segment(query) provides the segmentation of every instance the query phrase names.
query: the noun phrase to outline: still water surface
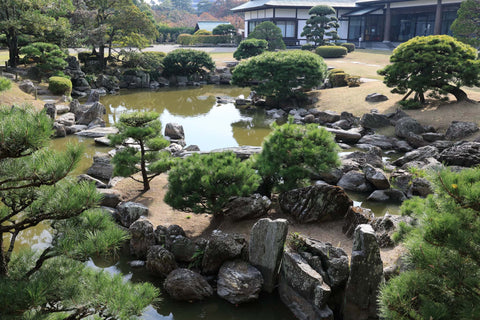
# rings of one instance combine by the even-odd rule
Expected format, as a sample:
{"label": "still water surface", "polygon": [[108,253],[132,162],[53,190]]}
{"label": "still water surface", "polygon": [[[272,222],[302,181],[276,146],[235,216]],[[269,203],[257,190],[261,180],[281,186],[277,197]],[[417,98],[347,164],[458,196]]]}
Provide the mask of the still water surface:
{"label": "still water surface", "polygon": [[[218,148],[246,145],[260,146],[264,138],[270,131],[269,125],[272,121],[263,114],[236,108],[233,103],[217,104],[217,97],[226,96],[235,97],[241,94],[247,96],[250,90],[236,87],[207,85],[201,87],[177,89],[163,89],[156,91],[123,91],[118,95],[101,97],[101,101],[107,109],[106,121],[108,126],[113,126],[122,113],[130,111],[157,111],[163,125],[173,122],[183,125],[185,133],[186,145],[198,145],[200,149],[206,151]],[[149,307],[143,315],[144,319],[161,320],[165,319],[174,320],[206,319],[219,320],[285,320],[294,319],[293,314],[280,302],[278,295],[262,295],[261,300],[236,307],[219,298],[212,298],[202,302],[192,303],[176,302],[163,295],[158,303]],[[128,254],[122,254],[117,261],[90,260],[89,265],[96,268],[100,268],[112,273],[122,273],[126,278],[136,282],[141,281],[149,281],[160,286],[160,279],[151,275],[144,269],[131,269],[128,263]],[[64,149],[67,143],[80,143],[85,146],[84,158],[74,174],[84,173],[92,163],[93,156],[98,152],[108,152],[110,148],[96,146],[93,139],[70,136],[70,137],[52,140],[52,147],[58,150]],[[25,248],[33,245],[35,249],[40,249],[50,242],[51,236],[45,225],[25,231],[19,238],[16,249]],[[360,205],[371,208],[377,216],[384,215],[386,211],[397,213],[398,206],[363,202],[366,195],[350,194],[356,205]]]}

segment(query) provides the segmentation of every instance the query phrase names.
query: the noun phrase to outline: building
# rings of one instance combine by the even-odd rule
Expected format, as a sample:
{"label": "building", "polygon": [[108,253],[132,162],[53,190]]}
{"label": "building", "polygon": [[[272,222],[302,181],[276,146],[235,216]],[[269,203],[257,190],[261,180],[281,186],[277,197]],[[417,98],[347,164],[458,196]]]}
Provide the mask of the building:
{"label": "building", "polygon": [[229,22],[225,21],[198,21],[195,27],[194,31],[203,30],[209,31],[212,32],[214,28],[218,26],[219,25],[226,24],[230,24]]}
{"label": "building", "polygon": [[351,42],[363,41],[368,42],[403,42],[416,36],[420,36],[436,34],[450,34],[450,26],[455,19],[462,0],[252,0],[231,10],[235,12],[243,12],[245,16],[245,35],[252,31],[256,25],[264,21],[273,21],[282,31],[286,45],[298,45],[306,43],[306,39],[301,34],[306,21],[309,17],[308,12],[311,7],[322,4],[329,5],[337,11],[336,15],[339,20],[340,26],[337,33],[341,39]]}

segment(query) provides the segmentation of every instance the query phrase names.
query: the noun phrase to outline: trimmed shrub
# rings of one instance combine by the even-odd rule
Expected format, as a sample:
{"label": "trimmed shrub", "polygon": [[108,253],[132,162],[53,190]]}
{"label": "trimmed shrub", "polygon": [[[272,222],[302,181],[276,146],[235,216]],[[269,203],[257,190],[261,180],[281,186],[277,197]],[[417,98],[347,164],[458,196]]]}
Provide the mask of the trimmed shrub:
{"label": "trimmed shrub", "polygon": [[176,43],[182,45],[189,45],[191,40],[192,36],[191,34],[181,34],[177,36]]}
{"label": "trimmed shrub", "polygon": [[343,69],[336,68],[328,70],[329,75],[330,74],[341,73],[345,73],[345,71]]}
{"label": "trimmed shrub", "polygon": [[234,26],[231,24],[222,24],[217,26],[212,30],[212,34],[215,35],[227,35],[232,36],[236,34],[236,30]]}
{"label": "trimmed shrub", "polygon": [[72,90],[72,84],[71,80],[63,77],[54,76],[49,78],[49,83],[48,90],[52,92],[53,94],[70,95],[70,94]]}
{"label": "trimmed shrub", "polygon": [[212,32],[202,29],[198,30],[193,34],[194,36],[203,35],[212,35]]}
{"label": "trimmed shrub", "polygon": [[312,52],[297,50],[290,51],[267,52],[240,63],[233,71],[232,83],[241,86],[250,86],[259,94],[273,99],[279,102],[285,99],[303,97],[305,91],[311,90],[312,88],[321,84],[324,80],[326,76],[326,65],[322,58]]}
{"label": "trimmed shrub", "polygon": [[348,53],[353,52],[355,49],[355,44],[351,43],[341,43],[340,46],[342,46],[346,48],[347,48]]}
{"label": "trimmed shrub", "polygon": [[60,49],[57,45],[48,43],[41,42],[37,42],[28,45],[20,49],[20,53],[24,55],[22,61],[26,64],[36,64],[35,67],[39,69],[43,75],[51,76],[53,72],[62,70],[69,64],[64,60],[69,56],[65,51]]}
{"label": "trimmed shrub", "polygon": [[231,197],[236,196],[245,196],[249,195],[256,190],[259,184],[260,178],[256,173],[254,169],[249,166],[249,162],[241,162],[233,152],[221,152],[205,155],[193,154],[193,155],[177,162],[169,172],[168,179],[169,188],[163,200],[174,208],[182,210],[188,210],[198,213],[203,212],[217,214],[221,214],[221,210]]}
{"label": "trimmed shrub", "polygon": [[166,54],[162,52],[131,52],[123,52],[124,56],[122,60],[122,66],[125,68],[141,70],[148,72],[150,76],[156,79],[160,76],[163,69],[163,59],[165,58]]}
{"label": "trimmed shrub", "polygon": [[177,44],[189,46],[187,45],[196,45],[209,44],[213,45],[222,44],[229,44],[236,41],[237,38],[229,35],[189,35],[183,34],[185,35],[180,35],[177,39]]}
{"label": "trimmed shrub", "polygon": [[315,53],[324,58],[338,58],[347,55],[347,48],[341,46],[331,45],[328,45],[324,46],[320,46],[316,48]]}
{"label": "trimmed shrub", "polygon": [[255,38],[256,39],[262,39],[267,40],[268,44],[268,51],[274,51],[277,49],[285,49],[286,47],[283,38],[281,29],[272,22],[270,21],[264,21],[255,27],[255,29],[248,36],[249,39]]}
{"label": "trimmed shrub", "polygon": [[189,76],[195,74],[205,74],[207,69],[211,71],[215,68],[215,64],[209,54],[205,52],[196,50],[188,49],[177,49],[168,53],[163,62],[164,64],[164,74],[167,76],[174,75]]}
{"label": "trimmed shrub", "polygon": [[237,60],[245,59],[254,56],[261,54],[267,50],[268,44],[267,40],[259,39],[247,39],[242,41],[241,41],[236,51],[234,52],[233,57]]}
{"label": "trimmed shrub", "polygon": [[347,75],[346,80],[348,87],[356,87],[360,86],[361,82],[360,80],[360,76],[348,76]]}
{"label": "trimmed shrub", "polygon": [[8,79],[4,77],[0,76],[0,92],[3,91],[7,90],[11,88],[11,81]]}
{"label": "trimmed shrub", "polygon": [[347,86],[347,82],[346,77],[349,75],[345,73],[333,73],[328,76],[330,84],[331,82],[332,87],[340,87]]}

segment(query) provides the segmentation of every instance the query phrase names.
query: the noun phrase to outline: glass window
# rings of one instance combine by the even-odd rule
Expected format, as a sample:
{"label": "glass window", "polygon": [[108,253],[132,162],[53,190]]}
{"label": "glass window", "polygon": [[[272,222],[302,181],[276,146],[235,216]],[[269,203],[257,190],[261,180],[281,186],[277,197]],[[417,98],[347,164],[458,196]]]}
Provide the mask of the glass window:
{"label": "glass window", "polygon": [[295,30],[296,22],[294,21],[276,21],[275,23],[280,29],[284,38],[294,38],[295,36]]}
{"label": "glass window", "polygon": [[351,40],[358,41],[359,38],[363,36],[362,30],[363,20],[362,22],[362,17],[350,17],[349,26],[348,38]]}

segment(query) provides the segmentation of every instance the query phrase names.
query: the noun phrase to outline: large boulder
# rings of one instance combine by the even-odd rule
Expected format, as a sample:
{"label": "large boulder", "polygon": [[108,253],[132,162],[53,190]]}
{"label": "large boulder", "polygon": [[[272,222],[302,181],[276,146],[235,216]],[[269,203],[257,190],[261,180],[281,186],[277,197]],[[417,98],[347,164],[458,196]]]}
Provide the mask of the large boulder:
{"label": "large boulder", "polygon": [[363,172],[353,170],[348,172],[339,180],[338,185],[346,190],[358,192],[370,192],[374,189],[370,182],[367,181]]}
{"label": "large boulder", "polygon": [[357,320],[378,319],[378,294],[380,284],[384,281],[383,272],[383,265],[380,254],[380,250],[377,241],[376,235],[371,225],[365,224],[357,226],[354,235],[354,239],[351,260],[351,266],[350,275],[347,284],[345,297],[344,316],[344,320]]}
{"label": "large boulder", "polygon": [[93,163],[91,167],[87,170],[87,174],[95,178],[103,180],[108,180],[112,177],[113,173],[113,166],[111,163],[111,157],[107,154],[102,153],[94,155],[93,159]]}
{"label": "large boulder", "polygon": [[189,238],[181,235],[177,235],[172,241],[170,247],[170,251],[174,254],[176,261],[187,262],[191,262],[199,251],[199,248],[196,243]]}
{"label": "large boulder", "polygon": [[413,161],[420,161],[427,158],[433,158],[437,159],[439,156],[438,150],[436,147],[432,146],[425,146],[420,148],[419,148],[412,151],[408,152],[403,156],[394,161],[393,164],[396,166],[402,166],[407,163]]}
{"label": "large boulder", "polygon": [[333,186],[328,184],[318,184],[311,186],[287,191],[280,194],[279,199],[279,203],[282,211],[293,217],[298,221],[303,223],[312,222],[328,221],[342,219],[353,202],[348,196],[343,189],[337,186]]}
{"label": "large boulder", "polygon": [[398,230],[400,222],[403,222],[407,224],[413,224],[414,219],[408,216],[404,216],[392,215],[387,213],[385,216],[374,219],[371,224],[377,235],[377,240],[380,248],[394,247],[395,243],[392,238],[392,235]]}
{"label": "large boulder", "polygon": [[474,122],[456,121],[452,121],[451,125],[448,128],[445,134],[445,138],[448,140],[457,140],[462,139],[478,131],[479,129],[478,125]]}
{"label": "large boulder", "polygon": [[244,237],[236,234],[229,234],[222,232],[219,230],[214,230],[212,233],[212,237],[208,240],[202,261],[202,271],[206,274],[213,274],[217,272],[225,261],[234,259],[241,256],[242,252],[247,247],[246,241]]}
{"label": "large boulder", "polygon": [[340,120],[340,115],[334,111],[327,110],[325,111],[321,111],[317,112],[315,116],[319,121],[321,123],[333,123]]}
{"label": "large boulder", "polygon": [[93,121],[97,119],[103,119],[103,115],[106,114],[106,109],[104,105],[99,102],[95,102],[94,104],[89,107],[85,109],[81,115],[77,116],[77,124],[82,124],[87,125],[91,123]]}
{"label": "large boulder", "polygon": [[373,129],[385,127],[391,125],[391,123],[387,116],[383,114],[375,113],[367,113],[362,116],[362,117],[360,121],[360,124],[365,128]]}
{"label": "large boulder", "polygon": [[298,253],[286,250],[283,255],[282,263],[279,290],[280,297],[282,301],[292,312],[298,319],[333,319],[333,311],[326,305],[331,293],[331,288],[324,281],[321,275],[310,266],[304,258]]}
{"label": "large boulder", "polygon": [[367,152],[356,151],[341,157],[343,163],[344,160],[352,160],[357,163],[362,169],[367,163],[377,168],[383,168],[382,151],[379,147],[373,146],[368,149]]}
{"label": "large boulder", "polygon": [[288,225],[286,220],[282,219],[272,220],[265,218],[266,219],[261,219],[254,224],[251,231],[249,249],[249,260],[262,274],[264,280],[263,291],[272,292],[276,285],[277,278],[283,252],[284,246],[288,231]]}
{"label": "large boulder", "polygon": [[[57,111],[56,107],[54,103],[47,103],[44,105],[44,109],[47,115],[53,120],[55,120],[57,116]],[[73,117],[73,122],[75,119],[75,117]]]}
{"label": "large boulder", "polygon": [[407,199],[407,198],[404,192],[400,190],[396,189],[385,189],[383,190],[376,190],[371,193],[367,198],[367,201],[386,202],[392,202],[401,203]]}
{"label": "large boulder", "polygon": [[340,141],[345,143],[354,144],[358,142],[362,136],[358,129],[354,128],[352,129],[346,130],[331,128],[327,128],[325,127],[326,130],[331,133],[335,135],[335,139],[336,141]]}
{"label": "large boulder", "polygon": [[114,189],[100,188],[102,189],[97,189],[98,192],[102,194],[102,200],[100,201],[100,205],[102,206],[114,208],[122,201],[122,195],[120,191]]}
{"label": "large boulder", "polygon": [[155,241],[154,228],[151,222],[145,219],[141,219],[137,220],[130,225],[129,230],[131,236],[130,241],[130,253],[134,256],[140,259],[146,259],[148,248],[155,245]]}
{"label": "large boulder", "polygon": [[24,92],[31,94],[35,93],[36,89],[36,88],[32,81],[30,80],[22,80],[19,84],[19,88]]}
{"label": "large boulder", "polygon": [[224,210],[224,215],[231,218],[233,220],[237,220],[257,218],[266,214],[271,206],[271,201],[268,197],[258,194],[254,194],[247,197],[236,197],[232,199],[225,205]]}
{"label": "large boulder", "polygon": [[213,295],[213,289],[205,279],[199,274],[188,269],[179,268],[179,269],[174,270],[165,278],[164,287],[167,293],[175,300],[192,301],[202,300]]}
{"label": "large boulder", "polygon": [[128,228],[133,222],[137,220],[142,216],[148,216],[148,208],[140,203],[130,202],[121,202],[117,207],[120,223],[124,226]]}
{"label": "large boulder", "polygon": [[395,146],[396,139],[382,135],[373,134],[371,135],[366,135],[361,138],[358,142],[358,144],[365,144],[378,147],[385,150],[389,150],[394,148]]}
{"label": "large boulder", "polygon": [[451,147],[446,149],[440,153],[439,160],[447,165],[454,165],[458,166],[469,167],[476,166],[480,164],[480,142],[462,142],[457,144],[456,144]]}
{"label": "large boulder", "polygon": [[398,120],[395,125],[395,133],[397,137],[403,138],[407,138],[409,133],[420,134],[424,133],[426,131],[422,125],[416,120],[412,118],[409,117],[405,117]]}
{"label": "large boulder", "polygon": [[155,245],[148,248],[147,259],[146,265],[147,269],[153,273],[162,276],[160,277],[165,277],[169,275],[173,270],[177,269],[177,266],[174,255],[162,246],[158,245]]}
{"label": "large boulder", "polygon": [[[57,122],[61,124],[66,126],[70,126],[75,125],[75,116],[73,113],[69,112],[59,116],[56,121]],[[56,115],[56,112],[55,113]]]}
{"label": "large boulder", "polygon": [[368,164],[364,167],[365,178],[377,189],[381,189],[379,190],[390,188],[390,184],[388,179],[382,169],[374,168],[374,167]]}
{"label": "large boulder", "polygon": [[97,88],[105,88],[108,92],[114,91],[118,91],[119,89],[119,81],[117,77],[113,76],[103,75],[99,75],[96,80],[95,84]]}
{"label": "large boulder", "polygon": [[185,136],[183,126],[179,124],[175,123],[167,123],[165,127],[165,131],[164,135],[172,139],[185,139]]}
{"label": "large boulder", "polygon": [[246,302],[257,299],[261,290],[263,283],[263,279],[260,271],[245,261],[238,260],[234,261],[228,261],[223,264],[218,274],[217,287],[217,295],[233,304],[237,304]]}
{"label": "large boulder", "polygon": [[74,133],[77,135],[86,137],[91,138],[95,138],[104,137],[110,134],[116,134],[118,133],[118,129],[114,127],[95,127],[90,129],[81,131]]}
{"label": "large boulder", "polygon": [[370,102],[380,102],[387,101],[388,99],[388,97],[382,94],[376,93],[371,93],[373,94],[368,94],[365,99],[365,101]]}

